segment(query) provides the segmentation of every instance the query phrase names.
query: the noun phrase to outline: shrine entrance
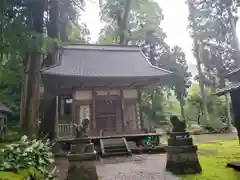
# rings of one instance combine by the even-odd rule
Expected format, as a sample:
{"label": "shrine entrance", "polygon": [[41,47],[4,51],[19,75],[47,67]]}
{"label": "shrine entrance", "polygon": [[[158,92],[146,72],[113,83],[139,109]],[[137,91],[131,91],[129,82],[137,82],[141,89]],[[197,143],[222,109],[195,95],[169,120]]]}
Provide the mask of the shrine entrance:
{"label": "shrine entrance", "polygon": [[121,118],[120,100],[120,96],[103,96],[105,97],[100,97],[96,99],[95,103],[96,103],[95,113],[96,129],[98,131],[110,131],[112,132],[117,130],[117,123]]}

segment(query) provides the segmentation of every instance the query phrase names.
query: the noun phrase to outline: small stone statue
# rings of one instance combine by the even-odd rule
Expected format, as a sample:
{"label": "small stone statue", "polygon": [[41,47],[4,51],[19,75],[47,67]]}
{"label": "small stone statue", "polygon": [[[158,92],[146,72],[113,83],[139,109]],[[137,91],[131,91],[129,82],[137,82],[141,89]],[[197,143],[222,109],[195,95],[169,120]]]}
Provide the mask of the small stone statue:
{"label": "small stone statue", "polygon": [[85,118],[86,119],[83,119],[82,123],[79,125],[78,125],[74,123],[73,125],[75,126],[76,130],[76,138],[82,138],[87,136],[87,132],[89,124],[89,119]]}
{"label": "small stone statue", "polygon": [[198,159],[197,152],[197,146],[193,145],[193,141],[189,133],[185,130],[186,128],[185,121],[180,121],[178,117],[174,115],[170,117],[170,120],[173,126],[172,131],[173,132],[169,133],[170,137],[168,139],[168,144],[165,148],[167,154],[167,158],[166,169],[171,172],[175,174],[191,174],[200,173],[202,170]]}
{"label": "small stone statue", "polygon": [[173,132],[185,132],[186,126],[185,121],[180,121],[178,117],[174,115],[170,117],[170,120],[173,126],[172,131]]}

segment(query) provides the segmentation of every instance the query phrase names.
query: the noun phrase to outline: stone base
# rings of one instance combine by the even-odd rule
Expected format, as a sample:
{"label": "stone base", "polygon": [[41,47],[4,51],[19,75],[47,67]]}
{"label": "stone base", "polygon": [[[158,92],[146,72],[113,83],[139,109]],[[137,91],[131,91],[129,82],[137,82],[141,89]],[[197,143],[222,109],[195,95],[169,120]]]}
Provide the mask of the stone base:
{"label": "stone base", "polygon": [[90,143],[86,144],[81,144],[71,145],[71,153],[75,154],[76,153],[93,153],[95,152],[95,148],[93,143]]}
{"label": "stone base", "polygon": [[193,145],[193,139],[191,138],[181,138],[175,139],[172,138],[168,139],[168,145],[171,146],[189,146]]}
{"label": "stone base", "polygon": [[68,153],[67,158],[69,162],[70,163],[76,163],[86,161],[93,161],[97,160],[98,157],[97,156],[96,152],[92,153],[88,153],[78,154],[69,154]]}
{"label": "stone base", "polygon": [[70,162],[70,165],[68,169],[68,173],[67,178],[66,180],[98,180],[98,177],[96,167],[94,163],[95,162],[91,162],[85,161],[86,162],[81,162],[73,161],[75,162]]}
{"label": "stone base", "polygon": [[196,174],[201,172],[202,170],[201,166],[198,159],[197,152],[197,146],[169,146],[165,148],[167,153],[167,160],[166,169],[174,174]]}
{"label": "stone base", "polygon": [[237,171],[240,172],[240,161],[238,162],[231,162],[227,163],[227,167],[232,168]]}
{"label": "stone base", "polygon": [[56,142],[52,148],[52,151],[55,157],[59,157],[60,156],[61,157],[65,157],[66,155],[66,154],[62,149],[61,145],[57,142],[57,144]]}

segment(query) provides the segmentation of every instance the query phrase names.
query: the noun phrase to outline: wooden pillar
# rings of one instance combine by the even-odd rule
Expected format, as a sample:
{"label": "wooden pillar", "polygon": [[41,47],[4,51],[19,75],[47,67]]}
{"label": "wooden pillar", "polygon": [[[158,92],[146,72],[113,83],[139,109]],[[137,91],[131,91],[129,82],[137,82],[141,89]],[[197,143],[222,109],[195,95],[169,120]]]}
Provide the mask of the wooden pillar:
{"label": "wooden pillar", "polygon": [[59,135],[59,131],[58,127],[59,123],[59,96],[56,96],[56,109],[55,114],[56,112],[55,119],[56,117],[55,122],[55,128],[57,132],[56,135],[58,139]]}
{"label": "wooden pillar", "polygon": [[139,89],[138,90],[138,97],[139,109],[140,113],[139,111],[140,115],[141,127],[142,130],[144,128],[144,124],[142,110],[141,97],[141,93]]}
{"label": "wooden pillar", "polygon": [[62,96],[60,96],[60,115],[63,116],[65,111],[65,104],[64,97]]}
{"label": "wooden pillar", "polygon": [[[72,106],[71,104],[72,112],[71,110],[72,114],[71,113],[72,117],[72,123],[76,123],[76,122],[75,118],[76,120],[75,116],[76,112],[75,107],[75,92],[73,88],[72,90]],[[75,136],[76,134],[74,126],[72,124],[71,130],[72,128],[72,135]]]}
{"label": "wooden pillar", "polygon": [[57,118],[56,117],[56,109],[57,111],[56,104],[56,96],[52,95],[46,88],[44,91],[44,97],[43,112],[44,112],[40,127],[43,137],[47,137],[51,140],[55,140],[56,136],[57,138],[57,133],[56,124],[58,124],[58,122],[56,122]]}
{"label": "wooden pillar", "polygon": [[122,132],[126,131],[125,130],[125,126],[124,115],[124,98],[123,89],[120,89],[120,97],[121,109],[121,113],[122,127]]}
{"label": "wooden pillar", "polygon": [[91,115],[92,119],[91,120],[91,130],[95,130],[96,128],[96,116],[95,112],[96,108],[95,105],[96,107],[96,91],[94,90],[92,90],[92,102]]}

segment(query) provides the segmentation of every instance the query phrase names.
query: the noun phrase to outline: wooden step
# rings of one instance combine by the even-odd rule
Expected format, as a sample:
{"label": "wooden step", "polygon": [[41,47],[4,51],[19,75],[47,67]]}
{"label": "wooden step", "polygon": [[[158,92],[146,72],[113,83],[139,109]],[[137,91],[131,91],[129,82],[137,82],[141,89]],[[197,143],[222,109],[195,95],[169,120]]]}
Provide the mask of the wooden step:
{"label": "wooden step", "polygon": [[101,153],[103,157],[116,156],[126,155],[130,155],[132,154],[130,148],[129,150],[128,144],[125,138],[116,138],[112,139],[101,139],[100,141],[101,149]]}
{"label": "wooden step", "polygon": [[105,149],[105,153],[114,152],[128,152],[126,148],[119,148],[115,149]]}
{"label": "wooden step", "polygon": [[123,156],[130,156],[133,154],[130,152],[113,152],[109,153],[105,153],[103,157],[106,158],[106,157],[110,157]]}

